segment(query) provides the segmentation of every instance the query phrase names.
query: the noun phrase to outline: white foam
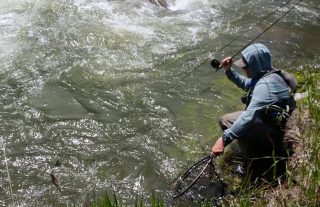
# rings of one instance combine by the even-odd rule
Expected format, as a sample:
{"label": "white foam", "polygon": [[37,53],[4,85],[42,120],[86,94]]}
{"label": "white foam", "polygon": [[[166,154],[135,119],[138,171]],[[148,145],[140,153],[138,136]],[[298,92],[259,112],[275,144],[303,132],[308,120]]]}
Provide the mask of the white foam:
{"label": "white foam", "polygon": [[176,0],[175,3],[169,6],[169,9],[173,11],[181,10],[185,10],[194,0]]}

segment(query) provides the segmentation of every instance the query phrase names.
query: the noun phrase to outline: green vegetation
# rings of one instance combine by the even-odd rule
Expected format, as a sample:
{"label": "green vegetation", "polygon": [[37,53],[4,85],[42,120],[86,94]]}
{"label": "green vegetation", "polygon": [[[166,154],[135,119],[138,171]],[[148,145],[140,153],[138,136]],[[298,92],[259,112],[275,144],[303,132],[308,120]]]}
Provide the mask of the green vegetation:
{"label": "green vegetation", "polygon": [[[285,181],[276,180],[275,183],[268,183],[258,186],[250,184],[243,185],[237,196],[227,196],[223,202],[222,206],[237,206],[241,207],[254,206],[304,206],[315,207],[320,205],[320,116],[320,80],[319,82],[320,73],[313,69],[306,67],[297,74],[300,85],[299,92],[305,92],[309,95],[298,102],[298,108],[295,120],[297,134],[292,135],[294,152],[287,164],[287,175],[288,179]],[[112,201],[107,195],[103,200],[92,205],[95,207],[106,207],[129,206],[124,204],[115,197]],[[152,197],[151,202],[151,206],[155,207],[161,207],[166,205],[163,199],[159,199]],[[133,206],[137,207],[150,206],[149,202],[138,198]],[[205,202],[196,206],[210,206],[213,202]]]}
{"label": "green vegetation", "polygon": [[[142,198],[140,199],[136,199],[133,206],[133,204],[125,204],[122,200],[118,200],[118,199],[115,194],[112,200],[107,193],[105,197],[103,200],[98,201],[91,206],[94,207],[123,207],[128,206],[141,207],[150,206],[150,205],[147,205],[148,202],[143,200]],[[165,207],[164,202],[162,198],[157,198],[154,196],[152,196],[151,201],[151,205],[153,207]]]}
{"label": "green vegetation", "polygon": [[308,96],[299,103],[300,116],[298,121],[300,130],[302,133],[300,137],[300,142],[296,149],[296,156],[293,157],[293,161],[299,163],[294,165],[292,161],[288,170],[291,180],[288,181],[288,189],[287,191],[292,193],[296,191],[294,199],[290,198],[287,198],[290,205],[293,206],[318,206],[320,202],[320,144],[319,140],[320,134],[320,91],[319,72],[312,72],[306,68],[303,73],[305,79],[305,83],[302,89],[307,92]]}

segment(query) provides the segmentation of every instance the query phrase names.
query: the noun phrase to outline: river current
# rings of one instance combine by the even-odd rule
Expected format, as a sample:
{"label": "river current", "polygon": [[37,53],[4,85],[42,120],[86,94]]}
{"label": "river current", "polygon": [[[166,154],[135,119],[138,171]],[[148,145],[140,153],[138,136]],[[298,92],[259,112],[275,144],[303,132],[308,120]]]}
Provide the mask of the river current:
{"label": "river current", "polygon": [[[282,5],[284,1],[270,0],[177,0],[169,2],[169,8],[163,8],[142,0],[131,1],[121,0],[0,0],[0,194],[0,206],[86,206],[107,192],[116,195],[130,203],[137,197],[149,198],[152,194],[164,196],[165,200],[170,200],[170,185],[175,178],[196,160],[209,152],[214,139],[221,134],[217,121],[219,116],[242,108],[239,99],[241,92],[226,79],[222,71],[215,72],[206,61],[214,56],[219,59],[236,52],[273,22],[293,4],[281,8],[266,20],[256,25],[258,21]],[[320,8],[318,0],[308,0],[301,3],[255,42],[265,43],[273,53],[274,66],[285,69],[298,70],[305,64],[319,69],[320,53]],[[245,33],[218,54],[214,53],[241,33]],[[58,187],[52,183],[50,172],[58,177]],[[190,75],[186,74],[203,64]],[[58,160],[62,166],[54,166]]]}

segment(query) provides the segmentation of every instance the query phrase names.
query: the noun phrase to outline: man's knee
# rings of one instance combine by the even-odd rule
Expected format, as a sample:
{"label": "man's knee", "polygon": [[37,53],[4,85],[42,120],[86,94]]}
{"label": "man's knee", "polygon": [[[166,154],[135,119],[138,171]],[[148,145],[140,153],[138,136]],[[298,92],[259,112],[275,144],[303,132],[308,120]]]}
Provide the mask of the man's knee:
{"label": "man's knee", "polygon": [[224,115],[219,118],[219,124],[222,130],[225,130],[231,127],[232,125],[240,115],[243,112],[241,111],[236,111],[238,112],[229,113]]}
{"label": "man's knee", "polygon": [[222,116],[219,118],[219,124],[222,130],[225,130],[229,128],[228,125],[227,118],[227,114]]}

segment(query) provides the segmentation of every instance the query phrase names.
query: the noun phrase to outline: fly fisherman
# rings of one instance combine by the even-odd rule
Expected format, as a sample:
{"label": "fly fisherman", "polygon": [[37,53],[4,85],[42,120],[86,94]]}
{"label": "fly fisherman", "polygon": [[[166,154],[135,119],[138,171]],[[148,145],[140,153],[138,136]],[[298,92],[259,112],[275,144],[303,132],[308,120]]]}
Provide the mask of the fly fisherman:
{"label": "fly fisherman", "polygon": [[248,78],[241,75],[232,68],[233,61],[231,57],[226,57],[221,63],[219,67],[224,69],[227,77],[240,88],[247,92],[242,101],[246,106],[245,110],[224,115],[219,119],[219,123],[224,132],[222,137],[219,137],[212,147],[212,153],[219,155],[224,152],[224,148],[234,140],[238,140],[238,145],[242,155],[248,160],[247,165],[253,176],[258,176],[264,174],[270,167],[267,160],[261,167],[261,162],[252,162],[252,160],[259,160],[266,157],[270,157],[269,162],[273,163],[275,157],[287,156],[282,140],[284,132],[284,123],[295,107],[295,102],[293,96],[297,86],[295,78],[290,74],[274,69],[272,66],[271,54],[268,48],[262,44],[257,43],[249,46],[242,51],[242,58],[234,63],[238,68],[242,68]]}

